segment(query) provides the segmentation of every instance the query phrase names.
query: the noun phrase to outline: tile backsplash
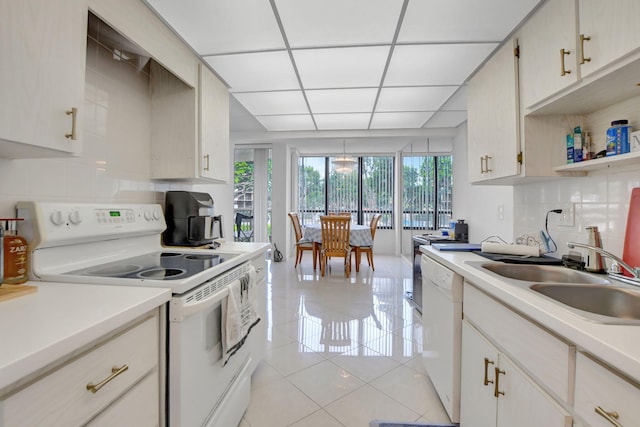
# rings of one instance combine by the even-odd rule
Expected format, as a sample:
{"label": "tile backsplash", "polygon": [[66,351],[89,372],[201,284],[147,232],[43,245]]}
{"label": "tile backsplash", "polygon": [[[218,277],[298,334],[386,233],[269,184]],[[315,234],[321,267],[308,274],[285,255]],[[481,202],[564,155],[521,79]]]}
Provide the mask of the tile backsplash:
{"label": "tile backsplash", "polygon": [[[100,202],[120,201],[125,202],[155,203],[164,201],[164,191],[170,189],[168,184],[155,183],[150,180],[150,109],[149,76],[143,69],[137,69],[125,62],[117,60],[112,54],[88,39],[85,93],[85,100],[81,113],[83,152],[82,156],[75,158],[0,160],[0,217],[14,216],[15,202],[19,200],[44,200]],[[172,189],[182,189],[172,185]]]}
{"label": "tile backsplash", "polygon": [[622,256],[629,203],[632,189],[640,186],[640,171],[636,166],[612,171],[608,169],[591,173],[585,177],[564,178],[514,187],[514,236],[544,228],[545,216],[549,210],[560,208],[569,203],[573,203],[575,207],[574,225],[570,227],[559,225],[559,216],[553,213],[549,214],[548,228],[551,236],[558,245],[557,255],[559,256],[570,251],[565,244],[569,241],[587,242],[586,227],[596,225],[601,233],[604,249],[617,255]]}

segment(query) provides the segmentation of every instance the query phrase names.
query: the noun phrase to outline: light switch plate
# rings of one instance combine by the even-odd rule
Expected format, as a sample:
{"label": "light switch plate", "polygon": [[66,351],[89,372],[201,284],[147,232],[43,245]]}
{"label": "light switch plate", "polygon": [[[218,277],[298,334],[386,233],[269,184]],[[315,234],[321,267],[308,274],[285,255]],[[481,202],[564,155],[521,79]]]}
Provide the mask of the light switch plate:
{"label": "light switch plate", "polygon": [[562,210],[562,213],[558,214],[558,223],[557,221],[558,226],[569,227],[573,227],[575,223],[575,203],[569,203],[567,204],[563,204],[557,207]]}

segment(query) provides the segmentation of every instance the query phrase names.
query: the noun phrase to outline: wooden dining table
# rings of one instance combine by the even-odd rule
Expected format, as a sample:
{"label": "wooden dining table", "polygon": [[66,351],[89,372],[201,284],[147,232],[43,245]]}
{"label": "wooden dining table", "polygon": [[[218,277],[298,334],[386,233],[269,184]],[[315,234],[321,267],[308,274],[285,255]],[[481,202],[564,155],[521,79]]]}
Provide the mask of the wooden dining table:
{"label": "wooden dining table", "polygon": [[[354,249],[356,253],[356,271],[359,271],[358,259],[361,259],[358,255],[359,247],[373,246],[373,241],[370,226],[364,225],[352,224],[350,227],[350,244]],[[312,224],[303,226],[303,237],[314,243],[313,256],[315,261],[319,255],[318,253],[322,240],[322,233],[320,224]]]}

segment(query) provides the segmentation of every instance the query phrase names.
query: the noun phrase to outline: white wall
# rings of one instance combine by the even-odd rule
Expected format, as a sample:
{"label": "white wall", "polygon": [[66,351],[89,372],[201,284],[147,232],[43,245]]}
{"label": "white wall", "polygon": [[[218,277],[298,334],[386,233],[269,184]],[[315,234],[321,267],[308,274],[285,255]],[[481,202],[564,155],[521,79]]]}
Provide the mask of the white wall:
{"label": "white wall", "polygon": [[478,243],[487,238],[496,235],[508,242],[513,242],[514,195],[513,188],[509,186],[501,186],[471,185],[468,181],[467,146],[467,127],[465,122],[458,129],[454,142],[453,157],[454,161],[453,166],[453,219],[465,219],[469,226],[469,242]]}
{"label": "white wall", "polygon": [[586,177],[560,178],[555,182],[537,183],[515,187],[515,229],[517,235],[544,227],[545,215],[548,210],[564,207],[568,203],[573,203],[575,207],[575,221],[572,227],[558,226],[559,215],[549,214],[549,231],[559,248],[557,257],[570,251],[565,244],[569,241],[587,242],[586,227],[596,225],[601,233],[604,249],[617,255],[622,256],[625,231],[631,190],[636,187],[640,187],[640,172],[635,166],[624,169],[607,169]]}

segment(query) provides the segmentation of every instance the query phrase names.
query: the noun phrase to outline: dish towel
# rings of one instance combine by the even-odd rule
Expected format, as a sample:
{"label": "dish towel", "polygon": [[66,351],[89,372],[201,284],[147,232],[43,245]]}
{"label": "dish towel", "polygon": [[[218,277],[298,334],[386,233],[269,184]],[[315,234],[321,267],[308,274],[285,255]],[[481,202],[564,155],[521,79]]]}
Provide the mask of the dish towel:
{"label": "dish towel", "polygon": [[256,305],[256,300],[254,288],[256,280],[256,274],[255,269],[252,265],[249,272],[239,279],[235,280],[228,285],[229,294],[225,305],[224,303],[222,315],[225,320],[225,326],[222,331],[223,355],[224,366],[226,365],[231,357],[244,345],[251,329],[261,321],[257,314]]}

